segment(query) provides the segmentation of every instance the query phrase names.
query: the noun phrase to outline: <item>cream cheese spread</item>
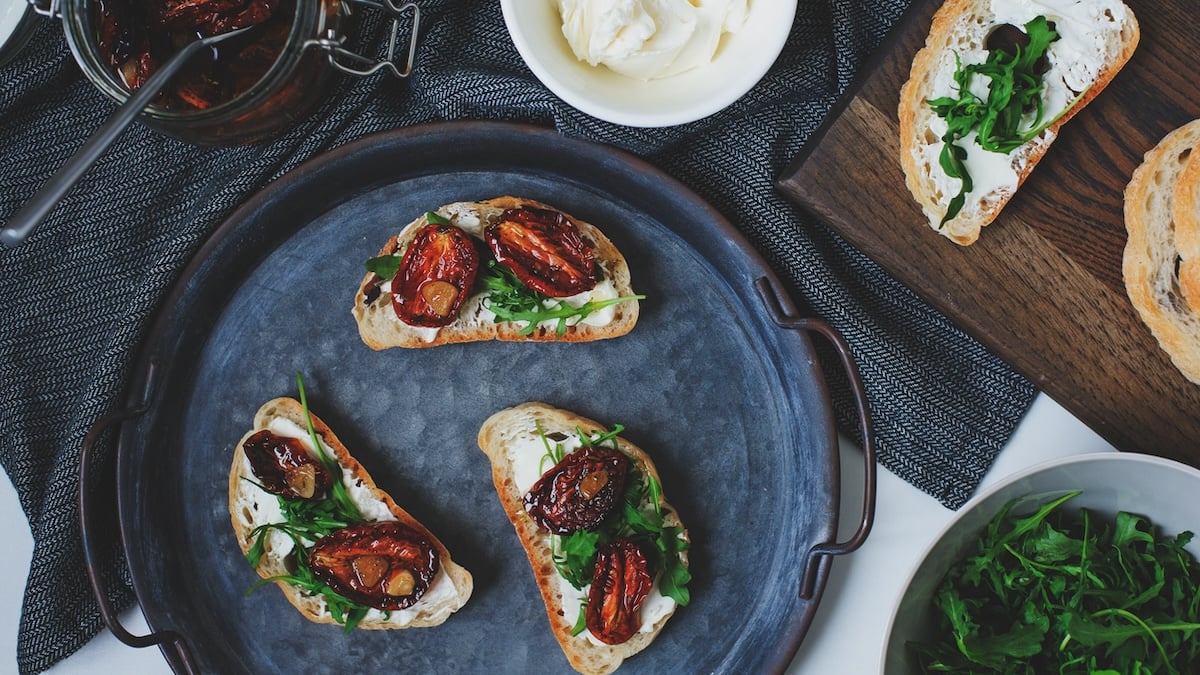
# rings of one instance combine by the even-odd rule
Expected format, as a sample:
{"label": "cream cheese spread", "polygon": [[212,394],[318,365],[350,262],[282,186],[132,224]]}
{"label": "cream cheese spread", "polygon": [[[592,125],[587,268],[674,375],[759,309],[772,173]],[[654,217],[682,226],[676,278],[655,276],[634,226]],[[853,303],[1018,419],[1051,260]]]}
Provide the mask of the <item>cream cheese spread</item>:
{"label": "cream cheese spread", "polygon": [[[1059,37],[1049,45],[1046,54],[1048,68],[1043,77],[1042,103],[1043,107],[1042,123],[1059,116],[1079,95],[1095,82],[1122,25],[1127,19],[1128,8],[1121,2],[1106,0],[991,0],[992,26],[1011,25],[1020,28],[1039,16],[1045,16],[1055,29]],[[968,152],[964,164],[974,183],[967,202],[982,195],[1012,194],[1017,189],[1020,169],[1025,161],[1023,151],[1002,154],[985,150],[976,143],[973,131],[957,144]],[[964,64],[982,63],[987,59],[986,33],[981,33],[979,39],[957,44],[945,53],[928,99],[958,95],[955,79],[956,57]],[[932,176],[940,192],[948,198],[959,191],[959,179],[949,177],[939,171]],[[972,77],[971,92],[986,101],[990,86],[987,77]],[[925,146],[923,164],[937,167],[941,143]],[[930,132],[940,137],[946,132],[946,121],[935,116],[930,122]],[[1056,136],[1048,130],[1029,143],[1049,144]],[[1034,115],[1031,111],[1022,128],[1033,126]]]}
{"label": "cream cheese spread", "polygon": [[671,76],[711,62],[716,55],[723,34],[738,31],[745,22],[749,0],[558,0],[563,34],[576,57],[592,66],[602,65],[617,73],[640,80],[648,80]]}

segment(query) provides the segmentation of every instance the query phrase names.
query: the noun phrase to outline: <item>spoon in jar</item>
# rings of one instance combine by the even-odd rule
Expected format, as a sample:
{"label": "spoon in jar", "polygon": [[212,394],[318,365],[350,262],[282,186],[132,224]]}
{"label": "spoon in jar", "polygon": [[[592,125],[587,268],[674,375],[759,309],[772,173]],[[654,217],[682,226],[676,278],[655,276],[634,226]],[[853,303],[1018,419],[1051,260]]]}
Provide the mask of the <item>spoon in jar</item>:
{"label": "spoon in jar", "polygon": [[23,242],[82,177],[86,172],[191,57],[206,48],[250,30],[254,25],[200,39],[187,44],[157,69],[142,85],[132,92],[130,96],[34,196],[29,202],[12,217],[0,232],[0,243],[11,248]]}

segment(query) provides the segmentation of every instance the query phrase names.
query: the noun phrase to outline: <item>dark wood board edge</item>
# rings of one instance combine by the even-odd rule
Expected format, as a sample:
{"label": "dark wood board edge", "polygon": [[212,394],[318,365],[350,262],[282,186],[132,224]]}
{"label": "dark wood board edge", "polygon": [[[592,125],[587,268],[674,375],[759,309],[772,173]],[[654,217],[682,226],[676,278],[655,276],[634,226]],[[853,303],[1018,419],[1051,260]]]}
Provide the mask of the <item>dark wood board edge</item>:
{"label": "dark wood board edge", "polygon": [[777,186],[788,194],[789,177],[795,176],[821,144],[822,140],[831,129],[840,123],[840,119],[848,107],[868,85],[881,79],[880,74],[884,69],[893,67],[897,60],[893,55],[898,51],[906,51],[905,40],[912,40],[914,33],[910,26],[918,21],[928,23],[935,8],[929,0],[913,0],[908,8],[883,38],[880,43],[864,60],[850,84],[789,165],[777,178]]}
{"label": "dark wood board edge", "polygon": [[[778,179],[777,186],[999,356],[1117,448],[1160,455],[1200,466],[1200,389],[1178,373],[1134,311],[1119,284],[1120,259],[1113,260],[1113,246],[1096,246],[1085,237],[1062,236],[1073,224],[1047,226],[1057,215],[1043,197],[1016,200],[972,247],[960,248],[931,230],[906,189],[900,168],[895,105],[913,55],[922,46],[937,1],[916,0],[862,71],[862,75],[817,130],[801,154]],[[1108,151],[1122,155],[1113,159],[1124,180],[1153,142],[1129,140]],[[1165,116],[1160,110],[1146,124],[1145,137],[1157,139],[1167,120],[1184,116],[1177,110]],[[1110,207],[1104,216],[1110,229],[1117,220],[1118,252],[1123,245],[1122,217]],[[1039,192],[1053,191],[1057,170],[1050,169]],[[1090,123],[1094,129],[1104,126],[1101,116]]]}

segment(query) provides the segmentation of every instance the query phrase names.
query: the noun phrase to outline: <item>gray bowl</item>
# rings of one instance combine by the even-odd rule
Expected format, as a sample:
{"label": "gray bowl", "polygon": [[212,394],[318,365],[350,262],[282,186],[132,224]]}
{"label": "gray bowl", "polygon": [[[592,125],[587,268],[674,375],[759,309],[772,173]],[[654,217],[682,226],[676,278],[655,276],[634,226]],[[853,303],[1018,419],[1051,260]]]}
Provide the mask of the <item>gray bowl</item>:
{"label": "gray bowl", "polygon": [[[1023,501],[1012,509],[1014,514],[1029,514],[1043,504],[1076,489],[1083,492],[1068,503],[1073,509],[1086,508],[1111,518],[1120,510],[1144,516],[1169,537],[1186,530],[1200,532],[1200,470],[1171,460],[1140,454],[1103,452],[1069,457],[1037,465],[985,490],[963,507],[926,550],[910,577],[890,619],[883,650],[881,669],[885,675],[898,675],[921,672],[906,643],[931,640],[936,609],[931,602],[937,587],[950,567],[967,554],[990,520],[1009,502],[1017,498]],[[1200,539],[1192,541],[1186,549],[1200,557]]]}

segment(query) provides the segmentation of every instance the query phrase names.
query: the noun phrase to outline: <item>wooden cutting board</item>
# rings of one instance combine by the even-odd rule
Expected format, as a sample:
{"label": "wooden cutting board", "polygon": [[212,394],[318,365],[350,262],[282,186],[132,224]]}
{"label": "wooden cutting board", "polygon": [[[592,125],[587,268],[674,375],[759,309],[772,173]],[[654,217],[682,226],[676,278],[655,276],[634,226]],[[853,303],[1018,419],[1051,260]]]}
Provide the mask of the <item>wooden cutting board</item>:
{"label": "wooden cutting board", "polygon": [[1126,236],[1123,221],[1123,190],[1143,155],[1171,130],[1200,116],[1200,23],[1195,16],[1195,0],[1126,0],[1141,24],[1141,42],[1133,58],[1100,96],[1066,125],[1048,153],[997,220],[984,229],[977,244],[962,248],[932,230],[906,188],[899,160],[897,108],[899,90],[926,35],[939,1],[917,0],[863,70],[863,75],[777,182],[780,188],[998,355],[1118,449],[1156,454],[1200,466],[1200,387],[1181,376],[1131,306],[1124,289],[1121,267]]}

